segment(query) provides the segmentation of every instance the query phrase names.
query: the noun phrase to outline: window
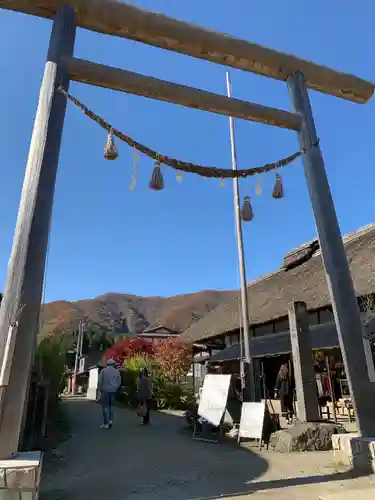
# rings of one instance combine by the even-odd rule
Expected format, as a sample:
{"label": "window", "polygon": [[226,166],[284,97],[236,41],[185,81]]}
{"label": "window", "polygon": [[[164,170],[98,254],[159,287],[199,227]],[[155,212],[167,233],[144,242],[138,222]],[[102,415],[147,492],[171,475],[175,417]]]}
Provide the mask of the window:
{"label": "window", "polygon": [[267,324],[256,326],[254,328],[255,332],[255,336],[257,337],[268,334],[272,334],[273,332],[273,327],[274,327],[273,323],[269,323]]}
{"label": "window", "polygon": [[318,311],[319,319],[320,324],[331,322],[334,320],[332,309],[328,308],[326,308]]}
{"label": "window", "polygon": [[279,333],[284,332],[289,330],[289,320],[287,319],[282,319],[274,322],[274,333]]}
{"label": "window", "polygon": [[309,320],[309,324],[311,325],[315,325],[319,324],[319,319],[318,312],[316,311],[310,311],[309,313],[308,311]]}

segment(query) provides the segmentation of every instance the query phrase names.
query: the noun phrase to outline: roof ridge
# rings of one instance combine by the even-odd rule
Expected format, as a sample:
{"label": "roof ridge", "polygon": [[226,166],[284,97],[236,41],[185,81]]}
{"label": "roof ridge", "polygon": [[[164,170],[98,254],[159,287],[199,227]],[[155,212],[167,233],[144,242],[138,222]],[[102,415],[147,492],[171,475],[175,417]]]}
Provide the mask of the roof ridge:
{"label": "roof ridge", "polygon": [[[257,326],[286,315],[289,302],[296,299],[305,301],[309,309],[313,310],[326,306],[330,303],[330,299],[326,280],[324,278],[324,267],[320,256],[321,252],[316,251],[303,265],[296,266],[291,272],[286,272],[282,267],[247,283],[247,293],[253,294],[249,304],[251,324]],[[357,296],[375,292],[375,221],[343,236],[343,241],[353,277],[355,289]],[[230,301],[219,306],[188,327],[182,335],[185,338],[196,342],[221,335],[226,332],[230,332],[239,328],[240,320],[237,309],[238,295]]]}
{"label": "roof ridge", "polygon": [[[373,222],[343,236],[342,237],[344,244],[354,240],[364,235],[365,234],[375,230],[375,222]],[[284,273],[285,272],[284,268],[278,268],[277,270],[261,276],[247,283],[247,288],[257,283],[268,279],[280,273]],[[319,242],[318,237],[312,239],[296,248],[287,252],[288,254],[294,250],[298,250],[312,243],[318,239]],[[312,259],[322,254],[320,248],[312,255],[311,259]]]}

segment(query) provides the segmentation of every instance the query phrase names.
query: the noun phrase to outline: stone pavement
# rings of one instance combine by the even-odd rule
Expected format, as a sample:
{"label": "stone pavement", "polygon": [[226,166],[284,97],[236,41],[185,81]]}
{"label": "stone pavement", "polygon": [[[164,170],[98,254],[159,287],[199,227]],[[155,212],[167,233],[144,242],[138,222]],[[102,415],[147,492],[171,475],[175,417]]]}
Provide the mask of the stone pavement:
{"label": "stone pavement", "polygon": [[82,398],[72,398],[64,401],[72,426],[72,438],[60,446],[59,453],[66,458],[57,468],[46,463],[43,471],[41,500],[212,500],[216,499],[225,500],[265,500],[276,494],[278,500],[317,500],[322,494],[373,487],[372,477],[353,478],[350,472],[334,469],[328,452],[286,455],[241,448],[233,443],[215,444],[193,441],[190,436],[182,431],[184,423],[180,416],[153,412],[151,427],[140,427],[136,413],[123,409],[117,409],[114,427],[110,430],[100,430],[100,406]]}

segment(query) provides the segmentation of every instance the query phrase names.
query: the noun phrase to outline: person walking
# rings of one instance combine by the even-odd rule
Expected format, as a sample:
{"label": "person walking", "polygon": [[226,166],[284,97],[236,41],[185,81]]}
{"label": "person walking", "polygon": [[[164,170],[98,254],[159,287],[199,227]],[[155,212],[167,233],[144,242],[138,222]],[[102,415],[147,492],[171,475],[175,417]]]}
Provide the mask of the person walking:
{"label": "person walking", "polygon": [[100,373],[98,387],[101,393],[101,400],[103,419],[103,423],[100,427],[103,429],[108,429],[112,427],[113,423],[113,403],[114,397],[118,390],[121,384],[121,376],[120,371],[116,367],[114,359],[108,359],[106,366]]}
{"label": "person walking", "polygon": [[141,425],[149,425],[150,421],[150,413],[152,393],[152,382],[148,372],[147,367],[141,370],[140,374],[138,392],[138,398],[140,409],[141,410],[139,413],[141,417]]}

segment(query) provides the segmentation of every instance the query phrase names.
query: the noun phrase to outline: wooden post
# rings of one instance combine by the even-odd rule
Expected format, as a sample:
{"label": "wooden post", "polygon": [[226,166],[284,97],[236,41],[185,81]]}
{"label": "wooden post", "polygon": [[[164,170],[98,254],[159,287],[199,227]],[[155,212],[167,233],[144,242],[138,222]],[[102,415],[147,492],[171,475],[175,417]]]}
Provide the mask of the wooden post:
{"label": "wooden post", "polygon": [[331,399],[332,406],[332,410],[334,421],[336,424],[337,422],[337,417],[336,396],[333,384],[332,376],[329,357],[327,356],[326,355],[325,360],[326,367],[328,378],[329,388]]}
{"label": "wooden post", "polygon": [[[319,145],[309,150],[303,157],[305,174],[321,248],[322,257],[326,273],[326,277],[337,329],[340,346],[353,404],[356,413],[358,429],[363,436],[368,437],[375,436],[375,386],[370,384],[363,341],[363,328],[356,296],[340,230],[320,148]],[[301,147],[309,148],[318,142],[313,116],[303,73],[297,72],[287,80],[295,112],[302,114],[303,122],[299,135]]]}
{"label": "wooden post", "polygon": [[297,418],[303,422],[313,422],[319,420],[318,402],[315,375],[313,367],[312,351],[309,339],[309,326],[307,310],[305,302],[293,302],[289,309],[290,338],[291,342],[295,383],[296,388],[297,410]]}
{"label": "wooden post", "polygon": [[18,319],[17,331],[15,335],[13,356],[9,359],[10,373],[8,385],[1,388],[0,413],[0,459],[8,458],[17,452],[22,426],[23,415],[27,399],[30,375],[34,358],[44,277],[46,256],[51,219],[57,168],[66,104],[66,98],[55,89],[59,83],[67,88],[69,80],[64,57],[72,57],[75,38],[75,15],[71,6],[64,6],[57,13],[54,21],[45,70],[42,82],[22,192],[13,245],[8,267],[8,272],[3,301],[0,311],[0,367],[4,361],[4,349],[10,324]]}

